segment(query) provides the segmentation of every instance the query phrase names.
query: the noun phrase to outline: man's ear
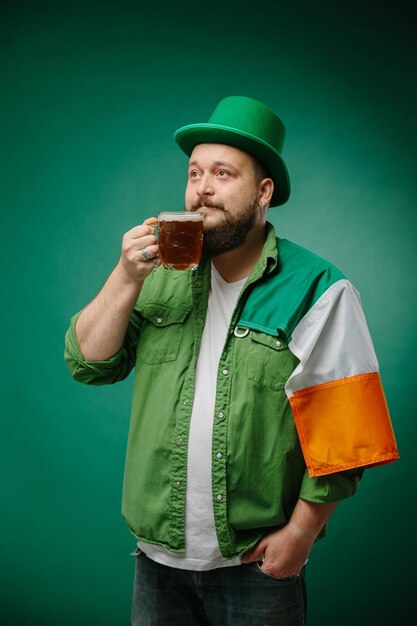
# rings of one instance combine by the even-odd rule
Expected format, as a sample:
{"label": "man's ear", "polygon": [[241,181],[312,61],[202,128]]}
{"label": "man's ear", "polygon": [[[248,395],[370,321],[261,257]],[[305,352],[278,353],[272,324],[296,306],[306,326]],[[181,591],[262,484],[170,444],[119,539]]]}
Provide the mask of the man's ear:
{"label": "man's ear", "polygon": [[266,178],[261,181],[259,188],[259,206],[264,208],[267,206],[269,207],[274,190],[274,184],[272,178]]}

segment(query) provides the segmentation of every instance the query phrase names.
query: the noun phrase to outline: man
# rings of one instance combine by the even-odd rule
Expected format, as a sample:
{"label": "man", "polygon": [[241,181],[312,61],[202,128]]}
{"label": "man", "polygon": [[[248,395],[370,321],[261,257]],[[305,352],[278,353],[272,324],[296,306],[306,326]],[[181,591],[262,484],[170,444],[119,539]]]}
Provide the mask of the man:
{"label": "man", "polygon": [[280,120],[267,106],[249,98],[231,96],[221,101],[207,124],[194,124],[177,130],[176,141],[190,158],[185,199],[186,211],[201,211],[204,221],[204,257],[196,272],[168,271],[161,267],[153,217],[124,235],[120,260],[98,296],[73,320],[67,336],[66,359],[75,379],[92,384],[114,383],[126,377],[135,366],[134,391],[123,491],[123,517],[138,540],[132,623],[136,625],[167,624],[259,625],[296,626],[305,623],[304,567],[316,538],[323,535],[326,522],[340,500],[354,494],[364,467],[397,460],[397,449],[378,374],[378,366],[356,290],[334,266],[290,242],[276,238],[273,226],[266,222],[267,208],[285,203],[290,193],[289,177],[281,153],[285,130]]}

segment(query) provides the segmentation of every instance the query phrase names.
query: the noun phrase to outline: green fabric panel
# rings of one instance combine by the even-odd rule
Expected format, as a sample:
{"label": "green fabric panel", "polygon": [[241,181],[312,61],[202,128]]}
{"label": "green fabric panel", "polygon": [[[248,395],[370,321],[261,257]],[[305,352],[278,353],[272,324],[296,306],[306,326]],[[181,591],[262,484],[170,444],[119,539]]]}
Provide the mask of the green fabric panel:
{"label": "green fabric panel", "polygon": [[332,284],[345,277],[335,266],[304,248],[284,239],[277,239],[279,262],[277,270],[270,274],[253,289],[242,312],[238,326],[259,330],[268,334],[275,336],[282,333],[289,342],[293,331],[301,319]]}

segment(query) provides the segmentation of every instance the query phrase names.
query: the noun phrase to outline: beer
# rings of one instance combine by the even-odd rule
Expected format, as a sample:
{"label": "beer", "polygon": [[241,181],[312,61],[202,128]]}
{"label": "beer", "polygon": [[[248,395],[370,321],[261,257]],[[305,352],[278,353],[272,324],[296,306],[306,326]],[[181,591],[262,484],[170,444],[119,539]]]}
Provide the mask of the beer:
{"label": "beer", "polygon": [[203,241],[203,217],[201,213],[182,212],[163,212],[158,215],[158,232],[159,254],[164,267],[168,269],[183,270],[195,270],[198,266],[201,257]]}

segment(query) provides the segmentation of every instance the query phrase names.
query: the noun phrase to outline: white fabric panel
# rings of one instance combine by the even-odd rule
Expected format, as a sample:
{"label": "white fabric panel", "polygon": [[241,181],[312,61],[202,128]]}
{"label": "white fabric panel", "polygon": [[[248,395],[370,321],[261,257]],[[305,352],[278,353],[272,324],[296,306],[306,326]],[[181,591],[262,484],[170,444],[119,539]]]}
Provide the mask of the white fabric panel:
{"label": "white fabric panel", "polygon": [[291,397],[295,391],[350,376],[379,371],[378,363],[364,315],[359,294],[348,280],[344,279],[336,282],[323,294],[310,310],[300,321],[293,333],[289,348],[301,361],[288,380],[286,386],[287,396]]}

